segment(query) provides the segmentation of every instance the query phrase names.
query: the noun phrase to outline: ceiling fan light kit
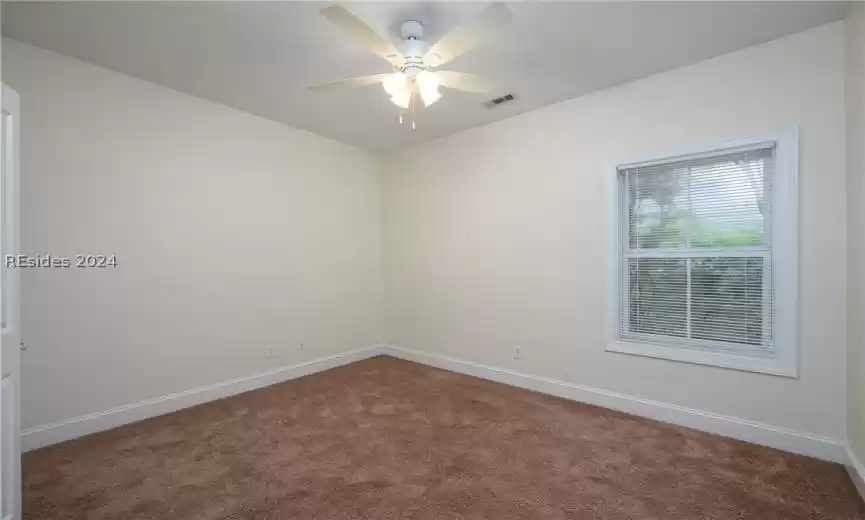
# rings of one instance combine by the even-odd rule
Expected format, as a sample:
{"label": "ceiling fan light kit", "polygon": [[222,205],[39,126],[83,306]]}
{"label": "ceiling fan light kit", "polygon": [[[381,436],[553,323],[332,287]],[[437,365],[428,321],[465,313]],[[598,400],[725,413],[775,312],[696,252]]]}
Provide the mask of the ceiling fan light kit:
{"label": "ceiling fan light kit", "polygon": [[391,101],[396,105],[404,109],[408,109],[411,101],[412,96],[412,92],[407,89],[393,93],[391,96]]}
{"label": "ceiling fan light kit", "polygon": [[382,86],[388,95],[392,96],[403,90],[407,87],[407,77],[401,73],[395,73],[385,78],[382,82]]}
{"label": "ceiling fan light kit", "polygon": [[[496,87],[480,77],[470,74],[435,69],[471,49],[496,30],[510,21],[512,14],[503,3],[493,3],[466,24],[452,30],[429,48],[423,39],[424,28],[421,22],[413,20],[405,21],[401,28],[402,43],[401,50],[382,37],[339,4],[321,10],[322,15],[373,52],[392,64],[394,72],[390,74],[378,74],[347,79],[310,87],[314,90],[321,91],[342,87],[361,87],[380,83],[393,104],[412,113],[412,129],[416,128],[414,119],[415,99],[419,97],[426,108],[442,98],[439,86],[461,91],[477,93],[490,92]],[[400,124],[404,121],[401,113]]]}

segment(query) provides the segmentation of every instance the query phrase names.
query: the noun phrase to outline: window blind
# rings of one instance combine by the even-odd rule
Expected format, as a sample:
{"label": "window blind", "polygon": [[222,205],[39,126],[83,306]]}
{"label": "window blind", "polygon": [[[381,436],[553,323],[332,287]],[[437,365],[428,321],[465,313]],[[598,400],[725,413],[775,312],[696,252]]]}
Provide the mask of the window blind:
{"label": "window blind", "polygon": [[621,224],[618,338],[626,340],[768,358],[773,352],[774,301],[771,271],[772,257],[771,208],[775,150],[774,144],[760,147],[619,169]]}

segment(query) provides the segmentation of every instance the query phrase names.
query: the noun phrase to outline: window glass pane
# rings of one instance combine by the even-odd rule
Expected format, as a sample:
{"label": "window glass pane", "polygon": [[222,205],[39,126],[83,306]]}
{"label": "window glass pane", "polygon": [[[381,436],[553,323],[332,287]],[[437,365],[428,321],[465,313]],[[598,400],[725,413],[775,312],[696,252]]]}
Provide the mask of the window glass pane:
{"label": "window glass pane", "polygon": [[627,327],[630,334],[647,334],[685,337],[687,332],[687,281],[686,260],[674,258],[629,258],[627,264],[628,288]]}
{"label": "window glass pane", "polygon": [[719,341],[751,345],[761,345],[770,338],[763,336],[764,307],[770,304],[764,301],[763,292],[764,272],[763,257],[751,258],[696,258],[691,261],[691,334],[693,339]]}
{"label": "window glass pane", "polygon": [[768,245],[770,220],[768,200],[770,196],[774,148],[758,150],[628,169],[623,171],[626,188],[628,245],[632,249],[661,249],[742,247]]}

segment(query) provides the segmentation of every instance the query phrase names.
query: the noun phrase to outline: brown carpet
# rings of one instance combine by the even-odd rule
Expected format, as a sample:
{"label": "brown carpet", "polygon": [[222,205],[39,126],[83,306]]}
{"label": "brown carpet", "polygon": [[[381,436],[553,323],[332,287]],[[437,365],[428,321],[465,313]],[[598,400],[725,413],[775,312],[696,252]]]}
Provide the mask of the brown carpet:
{"label": "brown carpet", "polygon": [[24,506],[26,519],[281,519],[656,519],[865,520],[865,507],[841,466],[385,357],[380,357],[29,453],[24,457]]}

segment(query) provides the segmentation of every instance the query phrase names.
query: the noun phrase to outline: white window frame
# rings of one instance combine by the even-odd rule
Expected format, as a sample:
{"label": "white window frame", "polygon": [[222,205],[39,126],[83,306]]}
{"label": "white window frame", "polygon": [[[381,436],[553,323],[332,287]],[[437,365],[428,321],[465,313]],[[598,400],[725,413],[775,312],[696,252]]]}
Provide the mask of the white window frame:
{"label": "white window frame", "polygon": [[[606,351],[794,378],[798,378],[798,193],[799,142],[797,128],[770,136],[735,140],[703,146],[694,146],[671,153],[661,153],[635,160],[614,162],[607,169],[608,232],[609,243],[606,326],[607,332]],[[775,148],[772,197],[771,242],[771,263],[769,270],[774,291],[773,356],[764,358],[678,347],[672,342],[627,339],[619,337],[617,324],[620,318],[623,302],[620,296],[624,254],[622,239],[622,198],[620,194],[620,172],[625,169],[713,156],[766,147],[772,144]]]}

